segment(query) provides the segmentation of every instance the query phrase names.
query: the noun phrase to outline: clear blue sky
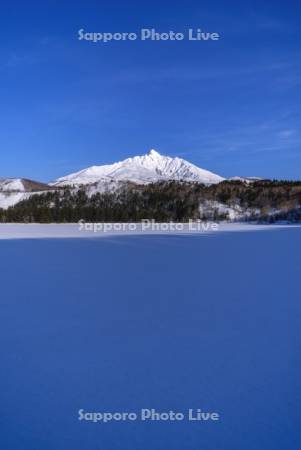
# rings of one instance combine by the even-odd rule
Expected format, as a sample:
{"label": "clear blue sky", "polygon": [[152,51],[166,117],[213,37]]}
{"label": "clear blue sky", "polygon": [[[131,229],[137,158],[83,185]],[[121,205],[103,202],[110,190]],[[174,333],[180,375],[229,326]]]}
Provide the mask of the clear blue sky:
{"label": "clear blue sky", "polygon": [[[145,152],[152,148],[171,156],[181,156],[200,166],[226,176],[238,175],[301,179],[301,39],[300,34],[301,2],[297,1],[187,1],[183,2],[105,1],[46,1],[41,2],[21,1],[1,3],[0,53],[1,57],[0,75],[1,83],[0,112],[0,177],[20,176],[47,181],[91,165],[107,163]],[[159,31],[185,31],[191,27],[220,33],[221,39],[216,42],[140,42],[115,42],[107,44],[84,42],[77,39],[78,28],[98,32],[138,32],[143,27],[155,28]]]}

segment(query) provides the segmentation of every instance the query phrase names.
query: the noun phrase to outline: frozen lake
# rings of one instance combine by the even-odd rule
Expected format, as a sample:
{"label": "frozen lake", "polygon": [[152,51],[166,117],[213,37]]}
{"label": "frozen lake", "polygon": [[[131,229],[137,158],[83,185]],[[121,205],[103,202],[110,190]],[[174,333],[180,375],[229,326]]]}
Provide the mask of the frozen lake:
{"label": "frozen lake", "polygon": [[0,240],[7,239],[33,239],[46,238],[50,239],[67,238],[101,238],[111,236],[129,236],[173,234],[174,235],[188,235],[194,234],[202,235],[221,232],[235,232],[258,231],[262,230],[269,231],[277,229],[292,228],[301,228],[301,225],[262,225],[243,223],[225,223],[203,222],[197,223],[194,222],[190,223],[148,223],[144,224],[140,223],[101,223],[91,224],[87,223],[81,224],[77,223],[69,224],[25,224],[21,223],[7,224],[0,224]]}
{"label": "frozen lake", "polygon": [[[1,344],[1,448],[9,450],[141,450],[260,450],[296,449],[300,447],[300,380],[301,376],[300,341],[301,296],[300,291],[301,257],[301,227],[242,233],[215,233],[199,236],[111,236],[106,238],[66,239],[11,239],[0,240],[1,300],[0,338]],[[78,421],[78,410],[93,411],[139,411],[143,408],[154,408],[159,411],[178,411],[186,413],[191,408],[218,412],[221,420],[214,422],[191,422],[187,420],[170,422],[111,422],[106,424]]]}

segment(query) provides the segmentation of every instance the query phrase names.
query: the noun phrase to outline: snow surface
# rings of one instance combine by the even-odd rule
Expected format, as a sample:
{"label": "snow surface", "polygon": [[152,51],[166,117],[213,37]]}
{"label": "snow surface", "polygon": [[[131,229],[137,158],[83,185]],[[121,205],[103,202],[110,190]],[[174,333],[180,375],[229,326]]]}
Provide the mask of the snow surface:
{"label": "snow surface", "polygon": [[25,192],[25,188],[22,179],[17,178],[14,178],[10,179],[0,179],[0,192],[14,192],[16,191],[21,192]]}
{"label": "snow surface", "polygon": [[263,180],[262,178],[258,177],[247,177],[233,176],[235,177],[231,177],[227,180],[232,181],[239,181],[243,182],[247,184],[249,184],[253,183],[257,181]]}
{"label": "snow surface", "polygon": [[[274,232],[222,233],[191,237],[177,236],[128,236],[106,239],[17,240],[0,242],[1,293],[0,297],[1,387],[1,450],[297,450],[300,446],[300,397],[301,359],[300,319],[301,315],[300,286],[301,255],[298,245],[301,240],[301,230],[292,227],[283,229],[266,226]],[[95,412],[133,411],[139,413],[142,408],[154,408],[160,412],[172,410],[186,414],[183,421],[143,421],[98,423],[78,421],[78,410],[82,409]],[[216,422],[190,422],[187,418],[189,408],[220,413],[220,420]]]}
{"label": "snow surface", "polygon": [[0,179],[0,208],[5,209],[15,205],[21,201],[28,199],[31,195],[35,194],[39,194],[39,192],[27,192],[22,179],[18,178],[13,178],[9,179]]}
{"label": "snow surface", "polygon": [[[34,193],[18,192],[1,192],[0,190],[0,208],[5,209],[6,209],[20,202],[20,201],[28,199]],[[35,192],[36,195],[39,192]]]}
{"label": "snow surface", "polygon": [[36,195],[40,195],[45,193],[45,191],[25,192],[1,192],[0,190],[0,208],[5,209],[15,205],[21,201],[29,199],[31,196]]}
{"label": "snow surface", "polygon": [[[198,235],[217,234],[221,232],[235,232],[268,231],[286,228],[301,228],[301,225],[257,225],[242,223],[223,223],[217,224],[216,230],[205,221],[203,227],[196,223],[192,224],[183,224],[183,230],[165,231],[165,223],[162,228],[159,223],[147,229],[142,230],[142,224],[137,224],[135,230],[131,230],[128,223],[122,224],[105,224],[106,232],[104,229],[93,231],[93,229],[79,229],[83,228],[78,224],[0,224],[0,239],[28,239],[51,238],[96,238],[110,236],[126,236],[135,235],[139,236],[148,235]],[[91,225],[87,224],[87,228]],[[159,225],[160,229],[157,228]]]}
{"label": "snow surface", "polygon": [[153,149],[148,154],[127,159],[110,165],[94,166],[58,179],[51,184],[57,186],[73,185],[90,184],[100,182],[107,182],[111,180],[124,180],[133,182],[137,184],[144,184],[166,180],[177,180],[194,181],[207,184],[212,184],[222,182],[224,178],[209,171],[200,168],[178,157],[173,158],[167,156],[163,156]]}
{"label": "snow surface", "polygon": [[239,204],[228,205],[217,201],[211,200],[206,200],[202,203],[200,203],[199,207],[200,217],[205,214],[205,217],[214,219],[214,215],[215,211],[218,215],[226,215],[228,220],[241,220],[244,218],[255,217],[260,215],[260,210],[255,208],[243,209]]}

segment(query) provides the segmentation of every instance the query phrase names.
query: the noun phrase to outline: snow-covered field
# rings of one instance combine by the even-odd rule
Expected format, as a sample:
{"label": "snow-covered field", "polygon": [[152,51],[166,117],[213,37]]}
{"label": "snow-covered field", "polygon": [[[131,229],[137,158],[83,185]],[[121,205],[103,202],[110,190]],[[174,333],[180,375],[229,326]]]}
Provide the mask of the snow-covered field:
{"label": "snow-covered field", "polygon": [[[87,233],[88,239],[63,239],[79,237],[78,225],[1,225],[0,255],[1,293],[0,297],[1,387],[1,426],[6,432],[0,438],[1,448],[17,450],[34,449],[55,450],[104,450],[131,449],[214,450],[297,449],[300,432],[300,319],[301,227],[221,226],[222,231],[187,235],[127,235],[109,234],[106,239],[91,238],[95,233]],[[161,412],[172,411],[185,413],[183,421],[137,421],[94,423],[77,420],[80,408],[90,412],[138,412],[143,408],[153,408]],[[216,422],[191,422],[186,419],[189,408],[220,413],[220,420]],[[62,239],[13,239],[17,238],[57,237]],[[235,230],[251,230],[255,232],[231,232]]]}
{"label": "snow-covered field", "polygon": [[101,224],[24,224],[0,224],[0,239],[23,239],[46,238],[75,238],[115,236],[140,235],[156,235],[160,234],[179,235],[203,235],[221,232],[235,232],[258,231],[263,230],[267,231],[290,228],[301,228],[301,225],[258,225],[243,223],[220,223],[220,224],[201,222],[202,223],[178,224],[171,225],[158,223],[132,224],[109,223]]}

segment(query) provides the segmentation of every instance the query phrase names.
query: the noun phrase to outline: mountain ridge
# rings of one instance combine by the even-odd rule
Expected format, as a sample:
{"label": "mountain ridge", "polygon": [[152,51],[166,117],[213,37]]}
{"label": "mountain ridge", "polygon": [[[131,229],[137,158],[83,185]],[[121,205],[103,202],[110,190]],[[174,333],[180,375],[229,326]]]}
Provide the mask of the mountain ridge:
{"label": "mountain ridge", "polygon": [[[151,149],[148,153],[138,156],[130,157],[118,162],[104,165],[92,166],[59,178],[48,184],[24,178],[0,178],[0,208],[6,209],[19,203],[20,201],[29,199],[34,193],[41,194],[50,190],[62,189],[69,186],[74,193],[78,189],[83,188],[89,197],[97,193],[101,194],[120,191],[130,190],[137,186],[149,185],[154,183],[171,181],[182,182],[191,182],[208,186],[220,183],[227,180],[226,178],[197,166],[181,158],[161,155],[158,151]],[[252,183],[258,179],[252,178],[234,177],[228,180],[239,181],[247,184]]]}
{"label": "mountain ridge", "polygon": [[193,181],[206,184],[211,184],[218,183],[226,179],[212,172],[201,168],[181,158],[175,157],[164,156],[152,148],[147,154],[133,157],[112,164],[96,166],[93,166],[60,178],[49,184],[53,186],[80,185],[91,184],[103,181],[107,182],[111,180],[124,181],[129,181],[138,184],[146,184],[161,181],[173,180],[180,181]]}

